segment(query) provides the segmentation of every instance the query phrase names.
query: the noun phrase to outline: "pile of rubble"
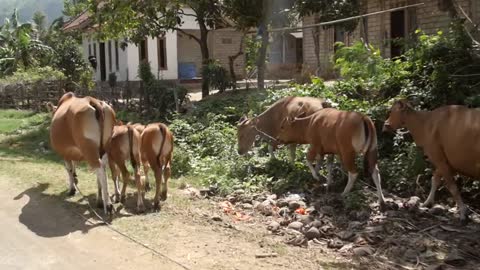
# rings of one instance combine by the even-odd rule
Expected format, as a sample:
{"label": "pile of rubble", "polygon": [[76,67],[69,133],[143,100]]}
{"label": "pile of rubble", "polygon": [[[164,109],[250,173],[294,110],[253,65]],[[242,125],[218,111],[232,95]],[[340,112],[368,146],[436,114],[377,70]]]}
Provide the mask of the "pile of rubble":
{"label": "pile of rubble", "polygon": [[376,203],[371,203],[367,209],[351,211],[346,211],[342,198],[337,194],[330,194],[324,195],[320,198],[306,200],[304,194],[289,194],[279,197],[274,194],[263,193],[257,194],[247,194],[243,189],[238,189],[230,195],[218,202],[218,206],[235,221],[245,221],[260,220],[266,225],[266,229],[273,234],[282,236],[287,244],[313,248],[318,247],[332,249],[345,256],[371,256],[388,261],[394,261],[399,265],[408,265],[420,267],[448,265],[468,269],[469,265],[478,265],[480,261],[480,225],[478,221],[471,222],[469,226],[463,227],[454,224],[453,210],[441,205],[437,205],[429,209],[421,207],[419,197],[413,197],[406,199],[399,198],[387,200],[388,210],[382,213]]}

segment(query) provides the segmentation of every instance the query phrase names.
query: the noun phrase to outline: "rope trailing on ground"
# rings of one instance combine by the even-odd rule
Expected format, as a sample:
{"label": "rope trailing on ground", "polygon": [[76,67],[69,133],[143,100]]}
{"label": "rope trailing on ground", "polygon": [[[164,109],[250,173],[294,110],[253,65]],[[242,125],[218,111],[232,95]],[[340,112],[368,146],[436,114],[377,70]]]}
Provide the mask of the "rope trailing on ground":
{"label": "rope trailing on ground", "polygon": [[[91,205],[89,201],[87,196],[84,195],[75,183],[74,184],[75,188],[86,202],[91,211],[95,216],[101,220],[101,223],[106,224],[107,228],[129,240],[134,243],[139,245],[150,251],[156,255],[166,259],[170,261],[184,269],[191,270],[190,268],[175,260],[155,249],[143,243],[129,235],[113,227],[111,223],[107,221],[100,215],[98,213]],[[75,211],[77,215],[78,215],[90,224],[94,225],[99,224],[93,222],[82,214]]]}

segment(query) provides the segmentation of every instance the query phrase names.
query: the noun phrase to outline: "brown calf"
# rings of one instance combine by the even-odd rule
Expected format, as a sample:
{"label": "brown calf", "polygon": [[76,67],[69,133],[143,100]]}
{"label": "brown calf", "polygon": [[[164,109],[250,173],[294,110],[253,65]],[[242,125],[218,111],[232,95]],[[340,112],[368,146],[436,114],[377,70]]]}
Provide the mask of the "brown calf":
{"label": "brown calf", "polygon": [[[355,160],[357,154],[360,153],[364,154],[364,166],[368,172],[372,177],[376,187],[380,205],[383,206],[384,202],[384,198],[381,187],[381,181],[377,163],[377,142],[376,131],[372,120],[368,117],[359,113],[343,111],[331,108],[326,108],[316,112],[309,116],[302,118],[288,118],[283,121],[281,128],[282,130],[279,135],[279,140],[287,143],[291,141],[311,145],[310,149],[307,155],[307,163],[315,178],[317,171],[313,168],[312,163],[318,155],[322,156],[326,154],[337,154],[348,173],[348,182],[342,194],[343,195],[347,194],[351,189],[358,175]],[[327,180],[327,186],[331,184],[331,172],[329,172],[329,177]],[[326,167],[331,170],[331,166]]]}
{"label": "brown calf", "polygon": [[105,213],[110,212],[114,209],[109,198],[106,170],[107,158],[106,150],[109,146],[115,120],[115,114],[112,108],[104,102],[91,97],[78,98],[72,93],[66,93],[61,98],[53,114],[50,130],[50,137],[52,149],[65,159],[65,167],[68,173],[70,195],[75,195],[75,185],[78,181],[75,171],[74,161],[87,161],[91,168],[95,169],[97,177],[98,190],[97,197],[97,206],[103,205]]}
{"label": "brown calf", "polygon": [[[114,184],[115,194],[115,202],[125,202],[125,196],[126,188],[130,179],[130,174],[126,167],[126,161],[130,160],[132,166],[134,171],[134,177],[137,188],[137,212],[144,212],[145,209],[143,201],[143,185],[139,170],[141,162],[140,147],[140,139],[141,141],[140,133],[132,125],[126,124],[128,125],[118,125],[114,127],[113,133],[110,145],[107,151],[108,153],[109,163]],[[122,191],[120,196],[118,181],[119,171],[121,172],[123,181]]]}
{"label": "brown calf", "polygon": [[[173,135],[170,131],[167,126],[161,123],[153,123],[146,126],[141,135],[141,147],[142,159],[146,160],[154,172],[156,183],[156,190],[154,200],[154,210],[160,210],[159,202],[161,198],[162,202],[167,199],[167,183],[171,173],[171,166],[173,150]],[[144,167],[145,171],[145,175],[148,175],[148,167]]]}
{"label": "brown calf", "polygon": [[457,173],[472,177],[480,177],[480,147],[478,143],[480,136],[480,111],[476,109],[470,109],[466,107],[453,105],[440,107],[432,111],[417,111],[405,100],[398,100],[393,105],[390,111],[389,117],[384,125],[384,130],[395,130],[401,128],[407,128],[410,132],[417,146],[422,147],[425,154],[435,167],[430,193],[424,205],[428,206],[433,204],[435,199],[435,193],[441,182],[442,176],[445,181],[445,184],[456,202],[460,212],[460,219],[463,224],[468,220],[467,208],[462,199],[453,176]]}

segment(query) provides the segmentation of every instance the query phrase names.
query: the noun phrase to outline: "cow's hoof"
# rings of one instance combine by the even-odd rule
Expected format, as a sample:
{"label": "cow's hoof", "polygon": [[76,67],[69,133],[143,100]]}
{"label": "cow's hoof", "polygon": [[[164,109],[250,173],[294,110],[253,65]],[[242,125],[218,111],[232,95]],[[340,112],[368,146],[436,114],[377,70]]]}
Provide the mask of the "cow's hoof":
{"label": "cow's hoof", "polygon": [[137,206],[137,213],[144,213],[145,211],[145,206],[143,205],[139,205],[141,206]]}
{"label": "cow's hoof", "polygon": [[101,200],[97,200],[96,203],[96,207],[99,208],[103,208],[103,201]]}
{"label": "cow's hoof", "polygon": [[167,193],[162,193],[160,197],[161,202],[162,201],[166,201],[167,199]]}
{"label": "cow's hoof", "polygon": [[68,194],[70,196],[74,196],[76,193],[76,191],[74,187],[73,189],[69,189]]}
{"label": "cow's hoof", "polygon": [[145,185],[145,191],[148,192],[151,190],[151,187],[149,182],[148,181]]}
{"label": "cow's hoof", "polygon": [[115,195],[114,198],[114,203],[118,203],[122,200],[120,200],[120,196],[119,195]]}
{"label": "cow's hoof", "polygon": [[386,205],[385,201],[379,201],[378,204],[379,204],[379,208],[380,212],[385,212],[387,209],[387,203]]}
{"label": "cow's hoof", "polygon": [[113,214],[113,204],[109,203],[106,208],[106,214],[111,215]]}
{"label": "cow's hoof", "polygon": [[463,227],[464,226],[468,224],[470,220],[469,216],[470,212],[471,211],[467,208],[463,214],[461,212],[460,217],[460,223]]}
{"label": "cow's hoof", "polygon": [[429,208],[433,206],[433,202],[427,201],[426,201],[422,203],[421,202],[420,207],[422,207]]}
{"label": "cow's hoof", "polygon": [[125,204],[126,200],[126,196],[124,194],[122,197],[121,195],[120,202],[123,204]]}
{"label": "cow's hoof", "polygon": [[160,206],[159,202],[155,202],[154,204],[153,211],[157,212],[160,211]]}

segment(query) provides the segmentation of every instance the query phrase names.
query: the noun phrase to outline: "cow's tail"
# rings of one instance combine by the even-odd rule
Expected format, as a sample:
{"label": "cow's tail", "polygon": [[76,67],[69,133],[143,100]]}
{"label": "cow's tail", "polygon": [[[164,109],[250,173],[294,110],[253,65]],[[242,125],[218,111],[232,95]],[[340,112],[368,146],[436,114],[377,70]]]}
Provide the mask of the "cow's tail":
{"label": "cow's tail", "polygon": [[105,116],[102,104],[96,100],[90,99],[89,103],[95,110],[95,116],[98,122],[100,133],[100,139],[99,152],[101,158],[105,154],[104,135],[104,128]]}
{"label": "cow's tail", "polygon": [[136,161],[134,154],[134,150],[133,135],[134,130],[133,129],[130,125],[127,125],[128,133],[129,152],[130,160],[132,167],[135,168],[137,167],[137,159]]}
{"label": "cow's tail", "polygon": [[162,168],[162,164],[161,164],[160,160],[163,150],[165,144],[167,137],[166,139],[167,134],[167,130],[165,126],[163,124],[159,124],[159,128],[163,138],[160,148],[159,153],[157,155],[156,160],[159,167]]}
{"label": "cow's tail", "polygon": [[369,176],[373,173],[376,166],[377,166],[378,156],[378,152],[377,139],[376,130],[373,121],[368,117],[364,117],[363,124],[365,135],[364,161],[364,173]]}

